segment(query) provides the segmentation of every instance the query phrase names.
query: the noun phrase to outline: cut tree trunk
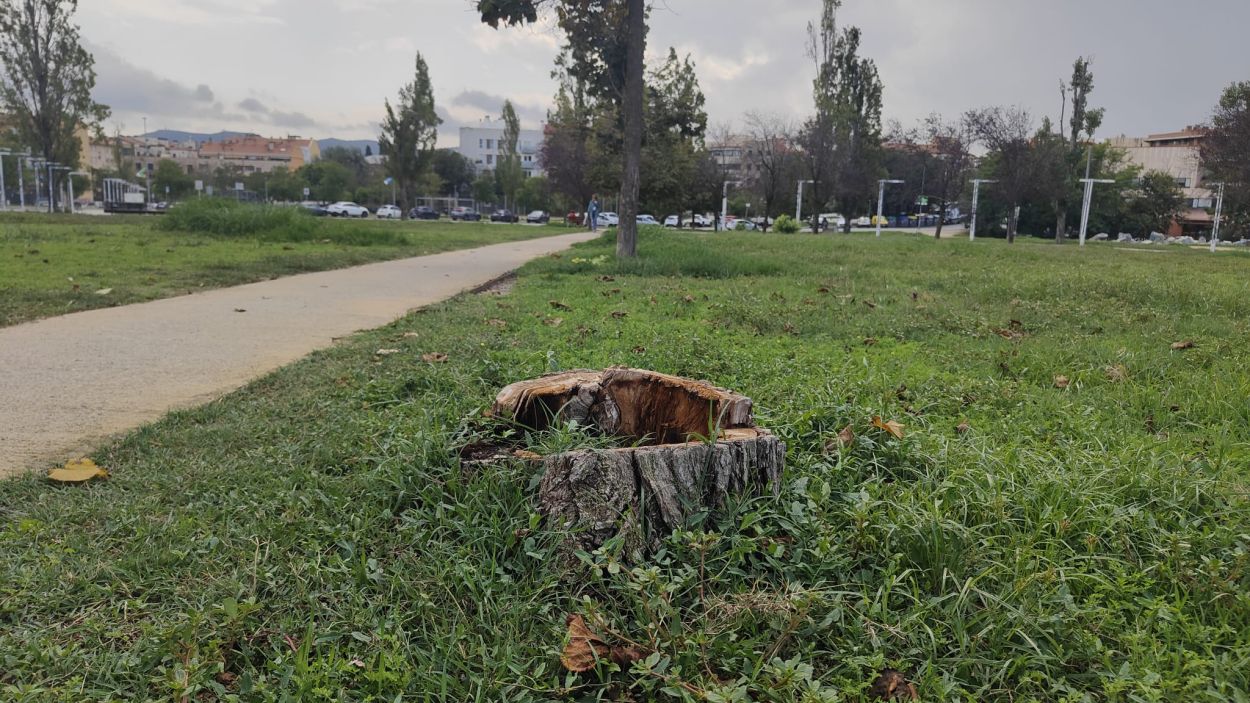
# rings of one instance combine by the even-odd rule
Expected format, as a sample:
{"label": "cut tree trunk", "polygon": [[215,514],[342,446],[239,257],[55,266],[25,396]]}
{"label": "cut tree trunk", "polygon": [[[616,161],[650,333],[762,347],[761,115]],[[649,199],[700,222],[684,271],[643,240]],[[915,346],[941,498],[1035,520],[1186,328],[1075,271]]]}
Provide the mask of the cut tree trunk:
{"label": "cut tree trunk", "polygon": [[531,431],[542,431],[555,422],[573,422],[597,432],[624,440],[629,446],[606,449],[588,449],[529,459],[541,462],[544,470],[538,497],[539,510],[551,524],[569,530],[569,547],[591,551],[618,537],[626,553],[636,558],[658,547],[664,537],[683,527],[691,516],[723,507],[728,499],[778,492],[785,459],[785,445],[767,430],[754,426],[751,399],[703,382],[638,369],[616,368],[603,371],[569,371],[515,384],[501,391],[490,414],[510,418]]}

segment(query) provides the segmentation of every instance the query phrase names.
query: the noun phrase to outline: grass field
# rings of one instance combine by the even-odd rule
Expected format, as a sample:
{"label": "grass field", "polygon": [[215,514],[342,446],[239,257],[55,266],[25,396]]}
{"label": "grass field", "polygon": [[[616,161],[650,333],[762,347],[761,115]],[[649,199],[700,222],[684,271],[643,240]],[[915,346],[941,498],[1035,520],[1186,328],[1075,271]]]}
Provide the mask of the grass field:
{"label": "grass field", "polygon": [[[1250,690],[1250,380],[1244,361],[1250,330],[1250,257],[1177,250],[1148,255],[1095,247],[863,237],[647,234],[639,260],[618,265],[606,240],[529,265],[508,296],[465,296],[341,343],[205,408],[176,414],[95,455],[114,475],[107,481],[65,490],[32,475],[0,484],[0,697],[7,701],[511,701],[560,700],[858,701],[885,666],[901,670],[926,700],[1029,701],[1245,701]],[[568,564],[530,501],[537,476],[519,465],[465,473],[454,456],[456,431],[506,383],[561,368],[625,364],[711,380],[755,397],[759,422],[785,437],[789,462],[782,495],[743,502],[693,522],[646,563],[624,564],[610,548]],[[607,663],[587,675],[566,674],[559,663],[567,615],[576,613],[611,642],[632,642],[654,655],[624,672]],[[906,425],[901,441],[870,427],[875,415]],[[858,436],[849,447],[835,441],[848,425]],[[431,351],[448,355],[447,364],[420,361]]]}
{"label": "grass field", "polygon": [[279,231],[232,237],[203,233],[161,231],[158,218],[134,216],[102,217],[5,214],[0,217],[0,326],[83,310],[127,304],[289,275],[543,236],[555,230],[522,226],[384,221],[312,221],[316,227],[295,237]]}

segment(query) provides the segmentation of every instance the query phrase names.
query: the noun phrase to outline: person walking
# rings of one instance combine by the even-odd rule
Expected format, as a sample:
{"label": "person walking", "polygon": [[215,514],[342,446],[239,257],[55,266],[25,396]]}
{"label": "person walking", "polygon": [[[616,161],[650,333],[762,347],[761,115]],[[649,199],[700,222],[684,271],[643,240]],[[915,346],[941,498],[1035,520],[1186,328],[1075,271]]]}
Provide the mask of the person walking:
{"label": "person walking", "polygon": [[591,231],[596,233],[598,228],[597,223],[597,218],[600,210],[600,206],[596,193],[592,198],[588,206],[587,213]]}

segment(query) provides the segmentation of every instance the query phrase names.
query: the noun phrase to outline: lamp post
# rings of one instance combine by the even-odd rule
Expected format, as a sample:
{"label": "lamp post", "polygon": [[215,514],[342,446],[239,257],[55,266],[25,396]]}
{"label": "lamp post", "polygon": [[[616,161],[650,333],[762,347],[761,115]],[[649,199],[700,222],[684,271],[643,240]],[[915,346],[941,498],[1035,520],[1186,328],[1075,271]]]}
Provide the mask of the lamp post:
{"label": "lamp post", "polygon": [[46,162],[47,174],[48,204],[48,213],[52,215],[55,211],[55,190],[54,192],[55,176],[54,171],[59,164],[52,162]]}
{"label": "lamp post", "polygon": [[1084,200],[1081,225],[1079,239],[1080,247],[1085,245],[1088,227],[1088,221],[1092,204],[1092,199],[1094,187],[1096,183],[1110,184],[1115,182],[1114,180],[1085,178],[1080,180],[1085,184]]}
{"label": "lamp post", "polygon": [[883,179],[879,181],[879,196],[877,212],[876,232],[876,236],[880,237],[882,233],[882,223],[884,203],[884,198],[885,186],[888,184],[903,184],[905,181],[894,179]]}
{"label": "lamp post", "polygon": [[25,211],[24,177],[24,173],[30,159],[29,152],[23,155],[20,155],[17,161],[19,182],[19,205],[22,211]]}
{"label": "lamp post", "polygon": [[9,200],[5,184],[4,165],[4,158],[12,153],[8,150],[0,149],[0,209],[7,211],[9,208]]}
{"label": "lamp post", "polygon": [[805,184],[815,184],[815,180],[798,180],[798,189],[796,210],[796,214],[795,218],[796,222],[802,222],[802,218],[801,214],[803,198],[803,190]]}
{"label": "lamp post", "polygon": [[978,218],[979,192],[982,183],[992,184],[997,182],[996,180],[982,179],[975,179],[971,181],[974,185],[970,229],[970,240],[975,242]]}
{"label": "lamp post", "polygon": [[1218,190],[1216,207],[1216,211],[1214,216],[1213,229],[1211,240],[1211,252],[1216,253],[1218,245],[1222,214],[1222,208],[1224,197],[1226,183],[1211,184],[1218,186]]}
{"label": "lamp post", "polygon": [[723,186],[722,197],[722,206],[720,220],[718,221],[716,231],[721,231],[724,225],[724,221],[727,215],[727,199],[728,189],[730,185],[738,185],[741,183],[737,181],[725,181]]}

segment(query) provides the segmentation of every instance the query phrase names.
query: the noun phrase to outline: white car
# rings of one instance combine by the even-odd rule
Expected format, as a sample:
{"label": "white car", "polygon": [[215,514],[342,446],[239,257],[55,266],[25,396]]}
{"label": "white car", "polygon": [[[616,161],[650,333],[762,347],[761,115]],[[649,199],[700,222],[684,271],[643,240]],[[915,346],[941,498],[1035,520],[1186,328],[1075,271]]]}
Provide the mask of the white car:
{"label": "white car", "polygon": [[692,219],[693,222],[696,227],[709,227],[713,226],[713,220],[705,215],[695,214]]}
{"label": "white car", "polygon": [[676,215],[670,215],[665,218],[663,222],[663,227],[674,228],[678,227],[679,221],[679,217]]}
{"label": "white car", "polygon": [[365,218],[369,217],[370,211],[366,208],[352,202],[342,201],[330,205],[326,208],[328,215],[335,217],[348,217]]}
{"label": "white car", "polygon": [[613,227],[619,225],[619,218],[616,213],[608,212],[600,212],[597,217],[597,224],[601,227]]}
{"label": "white car", "polygon": [[659,225],[659,222],[651,215],[647,214],[637,215],[637,224],[641,226],[644,225]]}
{"label": "white car", "polygon": [[873,222],[871,217],[864,216],[857,219],[853,222],[854,226],[859,227],[867,227],[872,226]]}
{"label": "white car", "polygon": [[375,216],[379,219],[402,219],[402,212],[396,205],[383,205],[376,211]]}
{"label": "white car", "polygon": [[819,219],[823,227],[843,228],[847,222],[841,214],[835,213],[819,214]]}

